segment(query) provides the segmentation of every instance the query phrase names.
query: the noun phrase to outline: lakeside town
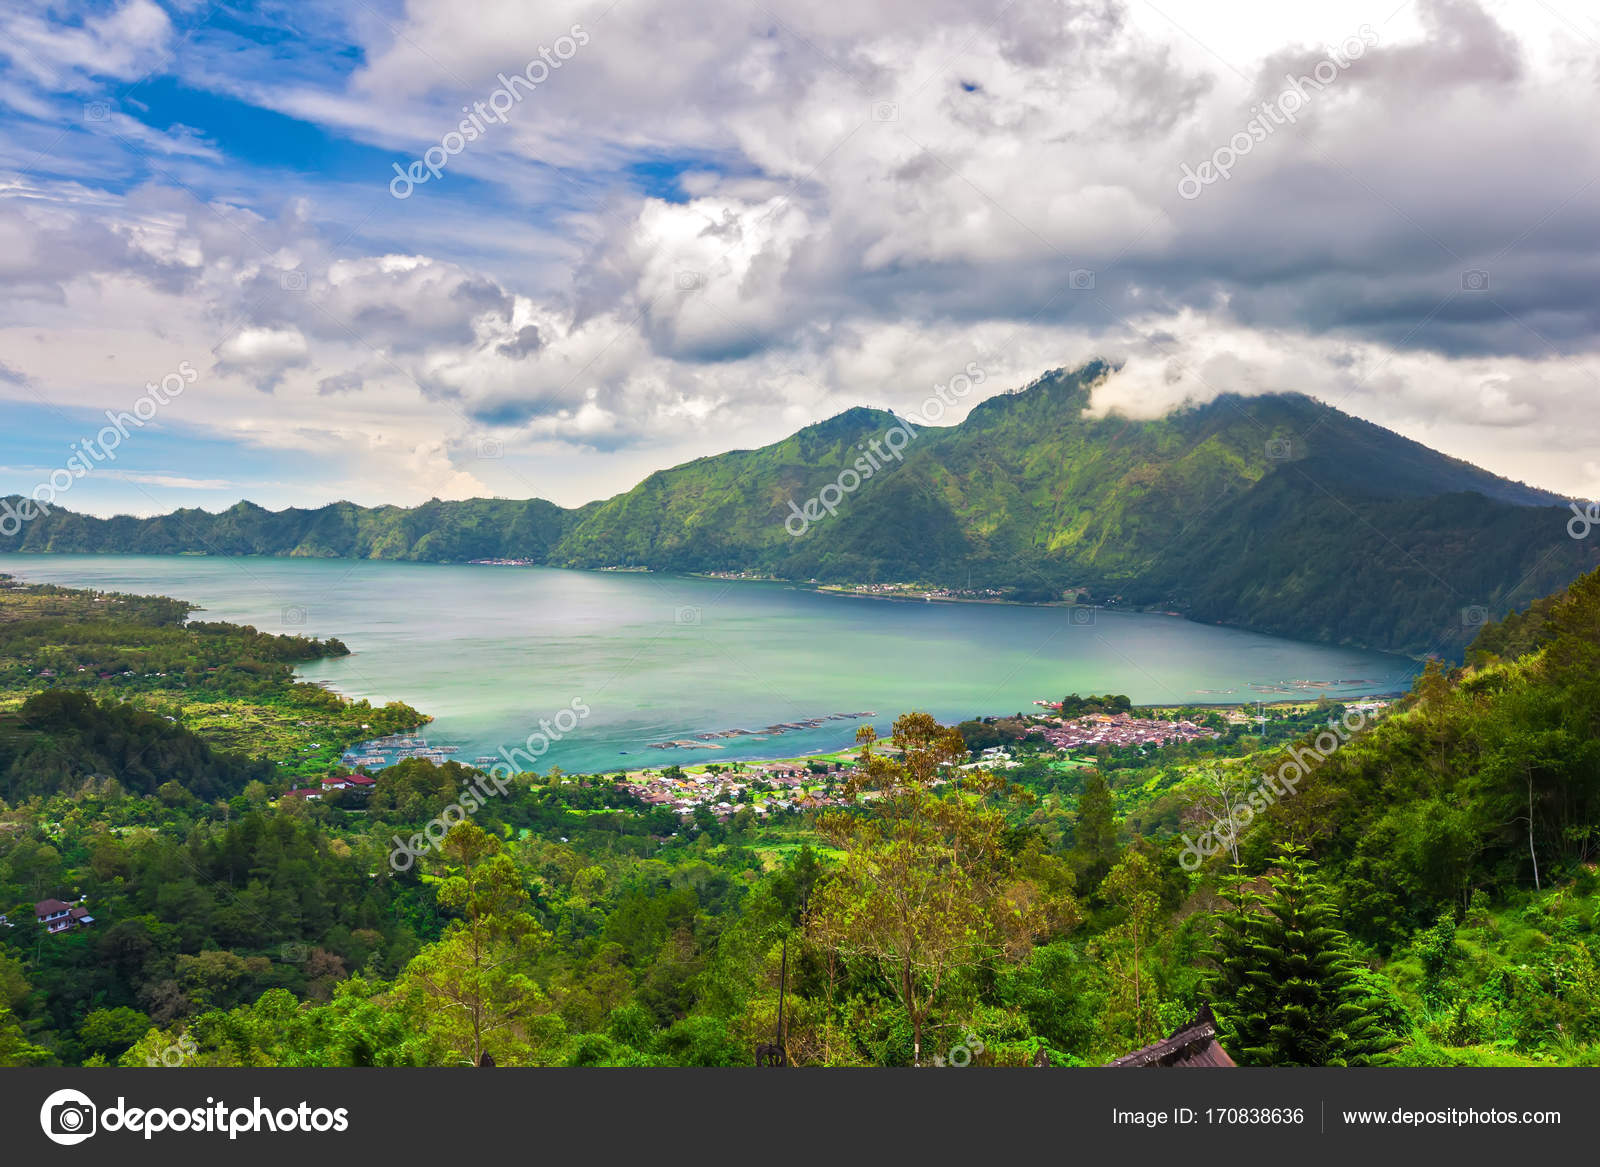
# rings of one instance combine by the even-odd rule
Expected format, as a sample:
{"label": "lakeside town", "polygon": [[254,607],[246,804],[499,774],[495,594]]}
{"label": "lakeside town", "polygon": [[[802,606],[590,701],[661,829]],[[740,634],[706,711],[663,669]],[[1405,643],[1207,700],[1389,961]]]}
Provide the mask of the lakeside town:
{"label": "lakeside town", "polygon": [[[1164,747],[1220,739],[1226,726],[1266,725],[1269,708],[1278,713],[1299,711],[1313,702],[1254,703],[1254,707],[1226,706],[1195,713],[1193,707],[1134,709],[1118,697],[1111,707],[1063,714],[1064,702],[1034,701],[1040,713],[1009,718],[980,718],[962,726],[1002,726],[1014,736],[1014,741],[975,746],[969,768],[1009,769],[1020,765],[1018,754],[1041,757],[1059,768],[1086,765],[1109,750],[1130,750],[1142,756]],[[758,818],[788,810],[814,810],[846,804],[842,789],[858,768],[856,748],[848,747],[785,759],[712,761],[629,768],[613,773],[618,787],[649,807],[666,807],[687,820],[703,808],[722,823],[746,807]],[[372,773],[411,758],[442,765],[460,751],[459,746],[438,746],[415,734],[393,734],[360,743],[343,753],[340,769],[314,785],[288,790],[283,797],[317,801],[336,791],[369,792],[375,783]],[[747,738],[753,741],[788,731],[819,728],[831,721],[859,721],[877,716],[872,710],[828,715],[768,726],[761,730],[727,729],[651,744],[658,749],[722,749],[716,738]],[[1388,700],[1368,699],[1345,706],[1369,714],[1387,708]],[[501,760],[481,755],[472,761],[481,770]],[[1102,699],[1090,698],[1077,703],[1095,705]],[[892,752],[893,747],[882,741],[877,748]]]}
{"label": "lakeside town", "polygon": [[1068,750],[1101,745],[1122,746],[1165,745],[1175,741],[1193,741],[1221,737],[1220,731],[1201,727],[1189,720],[1169,721],[1135,717],[1128,713],[1092,714],[1072,720],[1060,720],[1058,725],[1040,730],[1045,740],[1059,749]]}

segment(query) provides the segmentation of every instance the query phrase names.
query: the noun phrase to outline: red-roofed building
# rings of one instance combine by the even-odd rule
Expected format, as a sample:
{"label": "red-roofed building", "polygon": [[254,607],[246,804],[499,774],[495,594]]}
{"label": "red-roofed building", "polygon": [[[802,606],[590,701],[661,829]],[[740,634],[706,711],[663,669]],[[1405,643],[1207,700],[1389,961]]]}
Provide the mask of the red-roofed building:
{"label": "red-roofed building", "polygon": [[85,908],[51,898],[36,903],[36,920],[45,927],[47,932],[53,934],[94,923],[94,919]]}

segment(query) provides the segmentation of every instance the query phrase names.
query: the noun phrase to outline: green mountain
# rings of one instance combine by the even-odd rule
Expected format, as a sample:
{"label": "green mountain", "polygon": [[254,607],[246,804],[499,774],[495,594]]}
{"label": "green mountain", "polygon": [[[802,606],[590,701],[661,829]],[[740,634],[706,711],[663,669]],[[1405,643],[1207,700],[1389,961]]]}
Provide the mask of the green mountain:
{"label": "green mountain", "polygon": [[948,587],[996,588],[1020,600],[1055,600],[1080,587],[1096,602],[1179,611],[1191,617],[1308,639],[1422,653],[1459,653],[1485,619],[1557,589],[1597,563],[1595,547],[1567,536],[1565,500],[1488,473],[1298,394],[1227,396],[1150,421],[1088,414],[1089,390],[1110,370],[1097,362],[981,403],[956,427],[908,427],[892,413],[858,407],[760,449],[728,452],[655,473],[624,494],[570,511],[541,500],[432,501],[417,508],[333,506],[270,512],[246,502],[217,515],[191,509],[152,519],[98,519],[57,511],[0,540],[0,551],[302,555],[453,561],[506,556],[571,567],[637,566],[670,571],[748,571],[821,582],[919,582]]}

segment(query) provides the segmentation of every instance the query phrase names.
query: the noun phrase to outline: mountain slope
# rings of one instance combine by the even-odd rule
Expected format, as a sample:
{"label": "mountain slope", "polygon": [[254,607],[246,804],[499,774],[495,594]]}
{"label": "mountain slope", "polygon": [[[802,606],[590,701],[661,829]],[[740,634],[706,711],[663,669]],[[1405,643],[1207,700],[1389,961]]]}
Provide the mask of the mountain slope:
{"label": "mountain slope", "polygon": [[26,524],[10,538],[0,534],[0,550],[34,553],[86,553],[262,555],[451,561],[515,555],[541,559],[581,511],[568,511],[542,499],[524,501],[475,499],[460,501],[433,500],[413,509],[393,506],[366,508],[342,501],[311,510],[293,508],[272,512],[245,500],[218,514],[190,508],[143,520],[126,516],[102,519],[57,509]]}
{"label": "mountain slope", "polygon": [[1567,537],[1564,501],[1444,455],[1298,394],[1227,396],[1150,421],[1090,414],[1089,393],[1109,369],[1097,363],[988,399],[956,427],[911,427],[890,440],[902,457],[886,457],[884,441],[902,422],[889,412],[856,408],[760,449],[727,452],[656,473],[622,495],[570,511],[541,500],[432,501],[414,509],[337,505],[271,512],[244,502],[218,515],[192,510],[152,519],[95,519],[57,511],[0,540],[0,550],[298,555],[451,561],[510,556],[570,567],[638,566],[675,571],[741,570],[837,582],[909,581],[1003,589],[1018,599],[1059,599],[1068,588],[1087,588],[1095,601],[1173,609],[1197,618],[1305,638],[1420,653],[1460,651],[1486,617],[1555,590],[1597,563],[1595,545]]}
{"label": "mountain slope", "polygon": [[[623,561],[676,569],[743,568],[803,579],[870,581],[919,580],[942,585],[1011,588],[1020,599],[1056,599],[1066,588],[1087,586],[1095,599],[1179,610],[1195,618],[1313,639],[1423,652],[1458,652],[1484,617],[1563,585],[1595,562],[1593,550],[1566,537],[1566,511],[1555,496],[1506,480],[1299,395],[1228,397],[1147,422],[1087,414],[1089,391],[1106,369],[1095,364],[983,402],[959,426],[920,430],[901,463],[865,483],[796,538],[783,524],[793,511],[833,482],[858,446],[898,423],[891,415],[854,410],[775,446],[677,467],[591,512],[558,543],[554,561],[579,567]],[[652,528],[679,533],[671,548],[623,545],[620,537],[646,510]],[[804,439],[814,460],[797,459],[788,444]]]}

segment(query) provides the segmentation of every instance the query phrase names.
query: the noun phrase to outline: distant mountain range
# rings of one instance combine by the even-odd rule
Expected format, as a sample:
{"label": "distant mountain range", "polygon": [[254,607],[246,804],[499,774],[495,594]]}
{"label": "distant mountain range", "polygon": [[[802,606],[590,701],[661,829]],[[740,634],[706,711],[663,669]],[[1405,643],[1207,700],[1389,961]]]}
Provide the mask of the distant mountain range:
{"label": "distant mountain range", "polygon": [[819,582],[914,581],[955,588],[999,588],[1019,600],[1054,600],[1079,587],[1095,602],[1176,611],[1194,618],[1305,639],[1407,652],[1457,655],[1484,620],[1551,592],[1600,563],[1599,541],[1568,536],[1566,499],[1494,475],[1298,394],[1225,397],[1151,421],[1089,415],[1090,388],[1109,371],[1098,362],[980,403],[959,426],[905,428],[893,412],[855,408],[761,449],[728,452],[655,473],[622,495],[569,510],[546,501],[473,500],[366,508],[347,503],[272,512],[245,501],[219,514],[189,508],[151,519],[100,519],[57,510],[0,539],[0,551],[311,556],[437,561],[516,557],[568,568],[638,567],[681,572],[746,571]]}

